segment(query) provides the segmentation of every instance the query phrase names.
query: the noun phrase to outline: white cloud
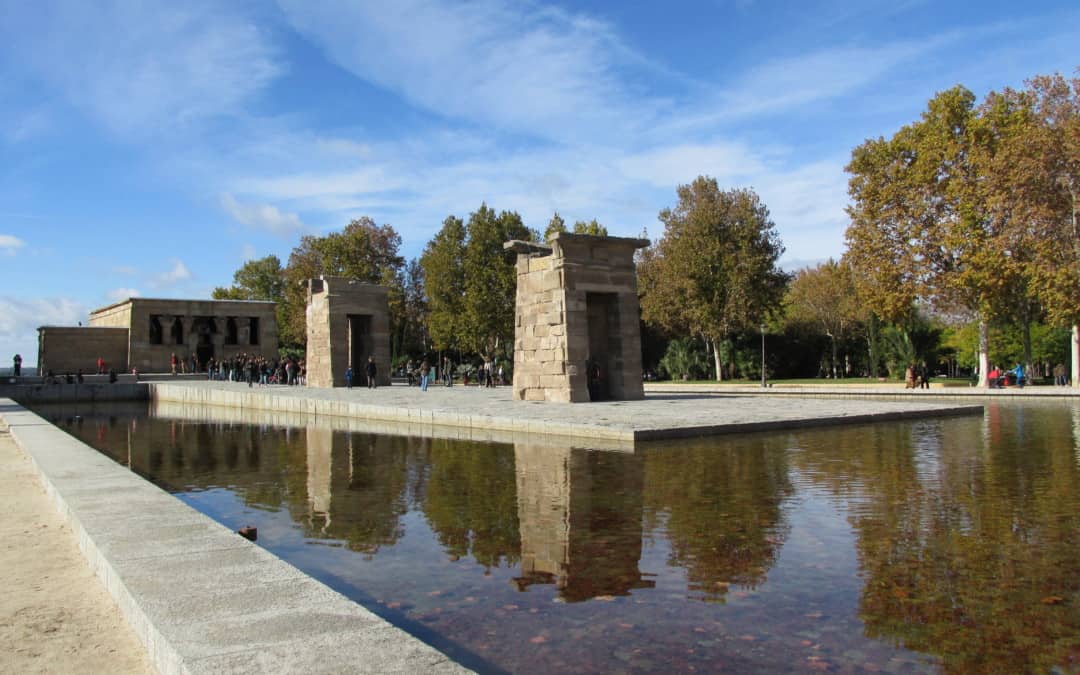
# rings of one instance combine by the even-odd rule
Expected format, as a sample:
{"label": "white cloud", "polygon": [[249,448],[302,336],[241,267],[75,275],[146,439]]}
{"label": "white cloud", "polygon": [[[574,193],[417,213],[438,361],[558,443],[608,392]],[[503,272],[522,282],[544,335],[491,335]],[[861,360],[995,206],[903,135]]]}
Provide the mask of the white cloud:
{"label": "white cloud", "polygon": [[253,244],[246,243],[241,246],[241,258],[244,262],[256,259],[257,254],[257,250]]}
{"label": "white cloud", "polygon": [[15,60],[44,80],[60,88],[78,106],[88,110],[113,131],[123,134],[173,130],[199,118],[232,112],[280,73],[265,35],[231,5],[198,0],[183,3],[124,0],[107,0],[91,3],[71,0],[45,3],[11,3],[6,6],[5,19],[0,26],[0,49],[12,52]]}
{"label": "white cloud", "polygon": [[10,358],[18,352],[24,359],[23,368],[30,368],[36,360],[38,335],[37,328],[41,326],[55,325],[60,326],[75,326],[78,322],[86,320],[88,313],[86,307],[77,301],[66,298],[17,298],[9,296],[0,296],[0,354],[7,354],[4,366],[9,367],[11,363]]}
{"label": "white cloud", "polygon": [[135,297],[140,297],[141,293],[138,289],[122,287],[109,290],[106,294],[106,296],[110,302],[117,302]]}
{"label": "white cloud", "polygon": [[602,133],[608,136],[637,125],[652,112],[653,104],[640,99],[630,106],[616,67],[629,65],[641,66],[644,59],[630,57],[605,24],[586,17],[526,3],[488,0],[466,3],[414,0],[386,3],[375,0],[352,2],[343,0],[314,3],[297,0],[278,0],[292,25],[322,48],[331,60],[363,79],[378,84],[435,113],[550,138],[582,137]]}
{"label": "white cloud", "polygon": [[760,152],[753,151],[743,143],[721,140],[706,144],[694,144],[686,143],[651,149],[643,152],[630,154],[618,161],[618,166],[627,177],[645,181],[654,185],[670,187],[688,183],[698,176],[704,174],[714,177],[722,184],[729,183],[743,177],[762,172],[765,168]]}
{"label": "white cloud", "polygon": [[36,298],[22,299],[9,296],[0,296],[0,339],[7,340],[33,330],[36,334],[36,328],[40,326],[57,325],[61,326],[68,325],[73,326],[86,319],[88,312],[83,304],[67,298]]}
{"label": "white cloud", "polygon": [[12,235],[0,234],[0,252],[12,255],[19,249],[25,246],[25,242],[18,238]]}
{"label": "white cloud", "polygon": [[220,197],[220,203],[223,209],[237,221],[253,229],[268,231],[275,234],[289,236],[307,228],[296,213],[283,212],[274,206],[266,204],[243,204],[238,201],[229,193],[222,193]]}
{"label": "white cloud", "polygon": [[0,117],[1,125],[0,133],[5,141],[11,144],[16,144],[31,141],[44,134],[53,126],[53,122],[48,112],[43,108],[35,108],[27,110],[16,111]]}
{"label": "white cloud", "polygon": [[146,283],[153,288],[158,289],[168,287],[184,281],[190,280],[193,277],[186,265],[180,259],[171,261],[172,267],[167,271],[159,274],[155,276]]}
{"label": "white cloud", "polygon": [[238,189],[251,193],[271,196],[276,199],[296,200],[335,194],[357,194],[376,193],[396,189],[404,185],[400,179],[390,176],[383,167],[369,165],[355,170],[285,175],[277,177],[244,180],[237,183]]}

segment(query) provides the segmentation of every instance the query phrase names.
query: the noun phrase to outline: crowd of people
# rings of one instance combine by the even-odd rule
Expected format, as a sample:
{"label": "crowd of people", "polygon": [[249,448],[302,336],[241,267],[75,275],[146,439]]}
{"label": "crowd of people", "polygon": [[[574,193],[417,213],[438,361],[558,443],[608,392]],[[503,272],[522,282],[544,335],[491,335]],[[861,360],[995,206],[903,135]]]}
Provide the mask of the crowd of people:
{"label": "crowd of people", "polygon": [[475,383],[482,387],[495,387],[507,384],[504,367],[497,359],[488,359],[471,366],[462,367],[456,364],[448,357],[444,357],[438,366],[434,365],[426,357],[418,363],[411,359],[398,371],[399,375],[406,377],[409,386],[418,386],[425,391],[430,383],[439,382],[448,387],[452,387],[456,379],[460,378],[463,385]]}
{"label": "crowd of people", "polygon": [[[258,355],[241,354],[230,358],[217,360],[210,356],[205,366],[205,371],[209,380],[245,382],[250,386],[258,385],[263,386],[278,384],[294,386],[303,386],[306,382],[306,365],[304,360],[290,357],[271,359]],[[193,362],[193,372],[199,372],[197,360]],[[173,375],[177,374],[174,366]]]}

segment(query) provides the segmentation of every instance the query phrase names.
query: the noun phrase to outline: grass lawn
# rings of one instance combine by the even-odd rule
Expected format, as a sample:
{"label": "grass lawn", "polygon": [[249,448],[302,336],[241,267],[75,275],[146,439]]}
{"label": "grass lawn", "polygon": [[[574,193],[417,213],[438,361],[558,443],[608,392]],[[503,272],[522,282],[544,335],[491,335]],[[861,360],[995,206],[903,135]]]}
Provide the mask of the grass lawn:
{"label": "grass lawn", "polygon": [[[903,380],[883,378],[844,378],[836,379],[814,378],[791,378],[789,379],[769,379],[768,383],[774,385],[788,384],[801,385],[819,385],[842,386],[892,384],[903,385]],[[737,379],[720,382],[713,380],[692,380],[678,381],[666,380],[654,382],[660,384],[699,385],[720,385],[747,386],[760,385],[760,379]],[[970,386],[970,378],[947,378],[935,377],[930,381],[934,384],[944,384],[944,386]]]}

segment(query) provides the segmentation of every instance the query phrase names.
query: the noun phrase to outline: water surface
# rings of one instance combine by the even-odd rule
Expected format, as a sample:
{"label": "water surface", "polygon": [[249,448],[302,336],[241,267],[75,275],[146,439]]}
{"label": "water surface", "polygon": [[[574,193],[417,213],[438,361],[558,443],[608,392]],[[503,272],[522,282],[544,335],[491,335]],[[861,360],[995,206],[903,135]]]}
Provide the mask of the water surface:
{"label": "water surface", "polygon": [[240,413],[123,407],[38,410],[54,422],[233,529],[255,524],[260,545],[472,667],[491,672],[983,672],[1076,671],[1080,663],[1080,405],[1074,403],[989,404],[984,416],[726,437],[640,447],[635,453],[588,450],[536,440],[501,444],[379,434],[321,424],[242,423]]}

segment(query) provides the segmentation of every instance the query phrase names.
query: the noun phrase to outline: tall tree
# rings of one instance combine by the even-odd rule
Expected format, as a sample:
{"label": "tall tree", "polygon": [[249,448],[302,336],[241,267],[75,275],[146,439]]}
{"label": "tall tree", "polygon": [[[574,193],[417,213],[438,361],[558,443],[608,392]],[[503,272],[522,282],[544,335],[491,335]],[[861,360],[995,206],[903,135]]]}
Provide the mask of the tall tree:
{"label": "tall tree", "polygon": [[[304,236],[291,254],[286,272],[285,301],[285,320],[278,329],[283,343],[299,346],[306,344],[306,281],[323,275],[348,277],[366,283],[382,284],[390,288],[392,296],[399,299],[399,272],[405,261],[398,253],[401,242],[400,235],[389,225],[378,225],[367,216],[352,221],[340,232],[334,232],[322,237]],[[391,316],[391,331],[400,319],[401,303],[396,301]]]}
{"label": "tall tree", "polygon": [[903,128],[890,139],[870,140],[855,149],[848,167],[851,222],[846,233],[848,248],[845,258],[853,267],[862,297],[888,320],[901,321],[909,316],[917,298],[933,306],[964,306],[978,316],[980,328],[980,375],[984,384],[988,368],[988,322],[1006,310],[1009,288],[1013,288],[1023,269],[1018,261],[1002,254],[1006,249],[999,224],[990,217],[982,190],[985,173],[980,156],[993,151],[990,137],[976,115],[974,94],[960,86],[935,95],[919,121]]}
{"label": "tall tree", "polygon": [[721,343],[738,331],[753,330],[779,307],[787,277],[775,264],[784,249],[766,207],[755,192],[749,189],[720,190],[716,179],[703,176],[678,188],[678,203],[675,208],[662,210],[658,217],[665,225],[664,235],[651,252],[641,257],[639,272],[642,314],[647,322],[657,324],[669,331],[701,335],[712,344],[718,381],[723,379]]}
{"label": "tall tree", "polygon": [[608,236],[608,231],[606,227],[600,224],[595,218],[589,221],[576,221],[573,226],[573,233],[578,234],[583,234],[595,236]]}
{"label": "tall tree", "polygon": [[504,251],[503,244],[510,239],[534,240],[534,233],[525,226],[517,213],[505,211],[498,214],[483,203],[479,209],[471,214],[467,226],[467,238],[464,255],[465,267],[464,324],[460,332],[466,349],[476,352],[486,358],[494,357],[502,345],[513,340],[515,315],[516,276],[515,255]]}
{"label": "tall tree", "polygon": [[988,96],[984,109],[986,117],[992,122],[999,148],[990,181],[991,201],[995,216],[1010,228],[1012,251],[1027,253],[1021,260],[1027,264],[1033,286],[1050,321],[1055,324],[1072,327],[1072,383],[1080,387],[1080,217],[1080,78],[1067,79],[1059,75],[1033,77],[1022,91],[1007,90]]}
{"label": "tall tree", "polygon": [[271,255],[246,262],[234,273],[234,282],[231,287],[216,287],[212,292],[213,299],[258,300],[275,302],[275,314],[280,336],[282,323],[287,320],[287,307],[285,299],[286,274],[277,256]]}
{"label": "tall tree", "polygon": [[556,210],[548,224],[543,234],[543,239],[545,242],[549,240],[558,233],[567,231],[565,221]]}
{"label": "tall tree", "polygon": [[[588,221],[576,221],[573,225],[571,231],[575,234],[583,234],[595,236],[608,236],[608,229],[595,219]],[[555,234],[568,231],[566,225],[565,221],[557,211],[549,222],[544,232],[543,237],[544,241],[550,240]]]}
{"label": "tall tree", "polygon": [[262,258],[246,261],[234,274],[232,287],[218,287],[213,290],[212,297],[216,299],[258,300],[279,302],[282,298],[284,285],[284,271],[281,266],[280,259],[273,254]]}
{"label": "tall tree", "polygon": [[400,354],[413,354],[426,351],[428,343],[428,337],[426,325],[427,319],[427,301],[425,293],[425,277],[424,270],[418,259],[413,258],[407,265],[403,273],[404,315]]}
{"label": "tall tree", "polygon": [[466,233],[463,221],[455,216],[448,216],[443,222],[442,228],[427,245],[418,263],[423,270],[427,305],[427,326],[434,349],[445,350],[457,347],[464,323],[465,265],[465,249]]}
{"label": "tall tree", "polygon": [[839,357],[839,345],[864,320],[865,309],[856,296],[853,277],[849,266],[830,260],[813,268],[807,268],[798,272],[788,288],[785,298],[785,306],[789,319],[813,324],[830,339],[832,377],[839,378],[843,371]]}

